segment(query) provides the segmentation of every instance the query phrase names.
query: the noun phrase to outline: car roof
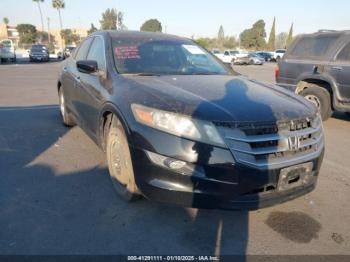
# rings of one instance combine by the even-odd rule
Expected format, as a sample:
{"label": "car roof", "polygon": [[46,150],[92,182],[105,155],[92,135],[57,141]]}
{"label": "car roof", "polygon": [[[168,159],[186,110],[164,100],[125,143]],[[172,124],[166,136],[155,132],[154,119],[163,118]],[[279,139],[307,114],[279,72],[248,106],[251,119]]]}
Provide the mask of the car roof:
{"label": "car roof", "polygon": [[190,39],[173,35],[163,33],[159,32],[149,32],[122,30],[124,31],[112,30],[107,30],[103,31],[99,31],[92,34],[91,35],[91,36],[96,35],[107,35],[112,38],[127,39],[148,39],[150,38],[154,40],[174,40],[183,41],[191,43],[192,42]]}
{"label": "car roof", "polygon": [[291,58],[298,57],[292,54],[293,51],[300,42],[302,40],[306,38],[315,38],[324,36],[326,37],[328,36],[337,38],[334,43],[333,42],[325,54],[315,57],[309,56],[311,57],[304,57],[304,59],[312,59],[325,60],[329,60],[334,58],[341,47],[348,43],[350,39],[350,30],[344,30],[340,31],[334,30],[324,30],[324,29],[317,32],[309,34],[302,34],[296,37],[292,44],[288,49],[287,53],[286,58]]}

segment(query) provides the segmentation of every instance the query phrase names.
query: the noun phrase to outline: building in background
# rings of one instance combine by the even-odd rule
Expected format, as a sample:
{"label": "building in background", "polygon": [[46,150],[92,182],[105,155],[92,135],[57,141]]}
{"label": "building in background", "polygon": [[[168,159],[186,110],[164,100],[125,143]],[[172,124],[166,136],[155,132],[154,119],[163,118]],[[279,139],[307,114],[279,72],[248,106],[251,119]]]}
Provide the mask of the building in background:
{"label": "building in background", "polygon": [[[63,47],[65,46],[64,41],[61,37],[60,32],[62,30],[56,29],[51,29],[50,32],[50,34],[54,36],[55,40],[55,46],[58,47]],[[87,29],[79,28],[72,28],[72,33],[78,36],[79,37],[79,41],[77,43],[73,43],[73,45],[77,45],[77,44],[88,36],[88,31]]]}
{"label": "building in background", "polygon": [[6,39],[11,39],[14,44],[16,49],[18,46],[19,40],[19,36],[18,32],[16,28],[16,26],[11,26],[4,24],[0,24],[0,41]]}

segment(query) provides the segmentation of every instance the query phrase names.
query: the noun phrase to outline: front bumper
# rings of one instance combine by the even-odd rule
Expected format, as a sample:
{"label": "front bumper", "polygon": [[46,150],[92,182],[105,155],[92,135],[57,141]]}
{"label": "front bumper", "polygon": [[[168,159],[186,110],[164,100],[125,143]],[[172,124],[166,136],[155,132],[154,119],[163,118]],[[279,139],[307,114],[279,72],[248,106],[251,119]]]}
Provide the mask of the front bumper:
{"label": "front bumper", "polygon": [[30,60],[35,61],[47,61],[49,60],[49,56],[30,56]]}
{"label": "front bumper", "polygon": [[[312,160],[313,164],[312,177],[308,184],[285,191],[278,191],[277,186],[280,172],[282,168],[270,170],[262,170],[236,163],[230,151],[223,148],[218,148],[179,138],[153,130],[153,136],[147,137],[136,137],[136,144],[131,148],[132,152],[134,171],[136,184],[143,195],[150,200],[190,207],[203,208],[242,209],[252,210],[274,205],[299,197],[312,191],[315,187],[323,156],[323,150],[320,156]],[[156,164],[149,157],[147,151],[150,151],[184,161],[193,165],[195,171],[190,174],[185,174]],[[197,151],[198,157],[193,161],[193,151]],[[147,136],[148,132],[143,132]]]}

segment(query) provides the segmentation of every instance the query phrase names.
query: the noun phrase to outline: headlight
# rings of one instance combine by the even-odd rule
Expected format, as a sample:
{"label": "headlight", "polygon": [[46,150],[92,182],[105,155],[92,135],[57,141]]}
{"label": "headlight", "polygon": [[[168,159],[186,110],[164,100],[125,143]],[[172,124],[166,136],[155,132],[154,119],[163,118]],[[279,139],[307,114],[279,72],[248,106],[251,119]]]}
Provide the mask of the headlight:
{"label": "headlight", "polygon": [[174,113],[156,109],[136,104],[132,104],[131,108],[135,118],[138,122],[159,130],[178,136],[205,143],[219,146],[226,147],[220,135],[217,131],[214,125],[210,122],[191,118],[191,117]]}

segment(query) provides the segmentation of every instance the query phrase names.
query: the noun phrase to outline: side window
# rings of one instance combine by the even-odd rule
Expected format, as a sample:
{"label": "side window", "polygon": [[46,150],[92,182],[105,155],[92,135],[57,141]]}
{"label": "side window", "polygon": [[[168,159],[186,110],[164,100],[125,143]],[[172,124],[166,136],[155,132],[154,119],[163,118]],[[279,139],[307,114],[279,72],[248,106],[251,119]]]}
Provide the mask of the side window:
{"label": "side window", "polygon": [[88,51],[92,40],[92,38],[89,38],[85,40],[80,46],[78,50],[75,58],[77,61],[82,60],[86,60],[87,54]]}
{"label": "side window", "polygon": [[87,57],[88,60],[93,60],[97,61],[98,67],[98,69],[104,71],[106,70],[105,65],[106,67],[105,58],[105,52],[104,48],[103,41],[100,37],[95,37],[92,44]]}
{"label": "side window", "polygon": [[350,62],[350,41],[349,43],[345,45],[343,49],[342,49],[338,55],[336,60],[339,61],[345,61]]}

